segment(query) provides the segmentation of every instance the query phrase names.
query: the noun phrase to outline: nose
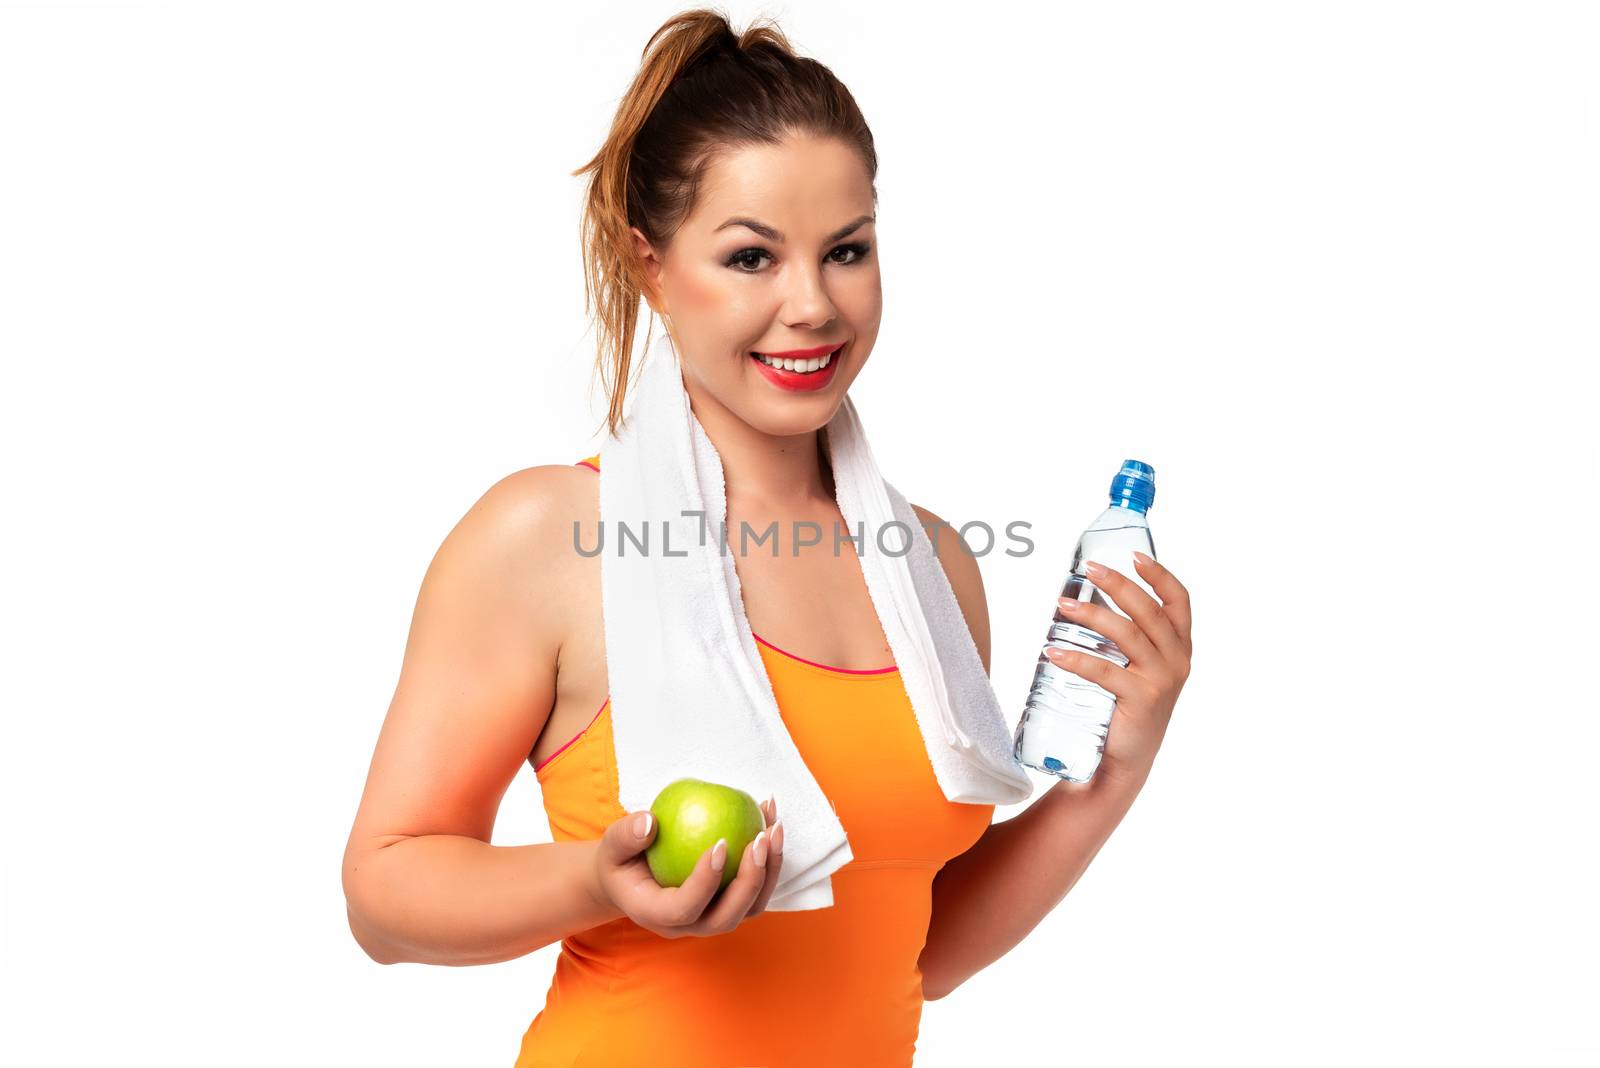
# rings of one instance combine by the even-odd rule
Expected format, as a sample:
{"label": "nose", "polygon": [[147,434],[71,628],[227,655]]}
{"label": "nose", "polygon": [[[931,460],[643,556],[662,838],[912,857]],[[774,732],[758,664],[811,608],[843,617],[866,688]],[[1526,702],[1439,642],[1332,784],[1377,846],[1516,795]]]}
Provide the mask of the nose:
{"label": "nose", "polygon": [[796,329],[814,329],[827,325],[836,317],[837,311],[828,295],[820,265],[807,266],[792,262],[787,273],[782,316],[786,326]]}

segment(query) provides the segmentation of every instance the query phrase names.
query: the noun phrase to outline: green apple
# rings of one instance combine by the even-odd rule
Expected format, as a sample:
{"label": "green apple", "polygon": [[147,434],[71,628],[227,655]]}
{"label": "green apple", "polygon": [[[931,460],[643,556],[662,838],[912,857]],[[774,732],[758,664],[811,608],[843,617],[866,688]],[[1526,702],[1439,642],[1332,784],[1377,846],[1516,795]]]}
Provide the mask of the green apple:
{"label": "green apple", "polygon": [[658,826],[656,836],[646,851],[646,860],[656,881],[662,886],[679,887],[689,878],[701,856],[721,839],[727,839],[727,856],[718,891],[734,879],[746,846],[765,829],[765,815],[752,795],[736,788],[692,778],[682,778],[663,788],[649,808]]}

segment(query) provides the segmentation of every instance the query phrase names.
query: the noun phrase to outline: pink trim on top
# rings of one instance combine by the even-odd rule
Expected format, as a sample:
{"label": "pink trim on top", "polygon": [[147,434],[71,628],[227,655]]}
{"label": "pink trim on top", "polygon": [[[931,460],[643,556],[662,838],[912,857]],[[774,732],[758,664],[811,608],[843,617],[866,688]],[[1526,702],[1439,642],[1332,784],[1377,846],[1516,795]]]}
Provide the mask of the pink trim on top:
{"label": "pink trim on top", "polygon": [[[824,664],[801,657],[784,650],[751,631],[752,636],[760,643],[789,658],[808,665],[841,674],[866,676],[886,674],[898,671],[897,665],[876,669],[847,669]],[[585,735],[609,703],[609,693],[587,726],[559,749],[543,761],[536,765],[536,773],[543,769]],[[600,468],[586,460],[576,462],[573,466],[584,466],[598,472]]]}
{"label": "pink trim on top", "polygon": [[875,675],[898,671],[897,665],[876,669],[846,669],[823,664],[800,657],[779,648],[752,631],[752,636],[760,643],[783,655],[800,662],[827,670],[844,674],[863,675]]}
{"label": "pink trim on top", "polygon": [[592,718],[588,725],[559,749],[535,766],[536,774],[584,735],[599,717],[609,702],[609,693],[605,700]]}
{"label": "pink trim on top", "polygon": [[[767,641],[752,631],[752,635],[758,642],[791,659],[826,670],[843,674],[864,676],[888,674],[898,671],[898,665],[877,669],[846,669],[823,664],[789,653]],[[557,751],[535,766],[536,775],[586,734],[609,704],[610,697],[609,692],[604,701],[586,726]]]}

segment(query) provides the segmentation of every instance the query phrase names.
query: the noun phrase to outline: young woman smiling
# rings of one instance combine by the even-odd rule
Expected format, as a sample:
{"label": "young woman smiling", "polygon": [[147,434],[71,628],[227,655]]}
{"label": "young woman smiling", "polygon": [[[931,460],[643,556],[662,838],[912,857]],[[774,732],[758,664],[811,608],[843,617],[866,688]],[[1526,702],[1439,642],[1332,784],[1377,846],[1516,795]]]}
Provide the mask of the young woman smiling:
{"label": "young woman smiling", "polygon": [[[940,790],[854,553],[834,553],[830,537],[794,555],[763,550],[735,556],[745,607],[787,728],[848,833],[855,859],[833,876],[834,906],[790,913],[765,909],[782,868],[781,806],[764,805],[771,832],[751,844],[727,890],[715,894],[724,857],[709,851],[682,888],[656,886],[641,857],[656,831],[617,804],[597,557],[575,552],[573,529],[598,526],[597,457],[517,471],[491,487],[446,538],[424,577],[397,690],[379,738],[342,869],[353,935],[374,961],[466,965],[511,960],[557,941],[562,945],[546,1004],[523,1035],[517,1065],[910,1064],[924,1000],[941,998],[1014,946],[1062,899],[1118,824],[1145,781],[1189,666],[1188,593],[1160,564],[1142,565],[1161,604],[1112,571],[1100,583],[1133,620],[1087,605],[1078,617],[1113,638],[1132,657],[1128,668],[1071,658],[1062,662],[1119,695],[1118,717],[1097,777],[1085,786],[1059,782],[1016,818],[991,824],[993,806],[949,803]],[[653,36],[604,146],[590,164],[583,251],[614,432],[622,416],[641,297],[664,322],[680,355],[691,409],[724,460],[729,528],[843,527],[819,434],[870,360],[882,315],[873,139],[851,95],[824,65],[795,55],[775,27],[733,32],[721,14],[697,9],[671,19]],[[936,514],[919,507],[986,668],[989,620],[977,561]],[[555,841],[527,846],[490,845],[498,805],[525,760],[535,768]]]}

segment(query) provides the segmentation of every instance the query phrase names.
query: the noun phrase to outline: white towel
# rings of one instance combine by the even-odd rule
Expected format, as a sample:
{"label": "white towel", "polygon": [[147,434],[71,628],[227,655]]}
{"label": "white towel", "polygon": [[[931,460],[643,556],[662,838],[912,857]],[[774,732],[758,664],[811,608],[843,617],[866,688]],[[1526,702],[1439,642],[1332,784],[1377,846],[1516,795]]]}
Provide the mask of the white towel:
{"label": "white towel", "polygon": [[[645,363],[627,419],[601,446],[602,608],[620,803],[627,812],[646,809],[669,782],[688,776],[733,786],[759,799],[777,797],[786,834],[783,873],[767,908],[780,912],[829,907],[833,902],[830,876],[853,859],[847,834],[786,730],[745,612],[735,562],[739,534],[727,535],[726,492],[721,458],[690,409],[677,351],[665,333]],[[859,555],[868,591],[912,705],[937,780],[948,801],[978,804],[1017,803],[1031,795],[1032,782],[1012,753],[1012,736],[930,538],[903,496],[880,476],[852,401],[847,396],[824,430],[841,512]]]}

